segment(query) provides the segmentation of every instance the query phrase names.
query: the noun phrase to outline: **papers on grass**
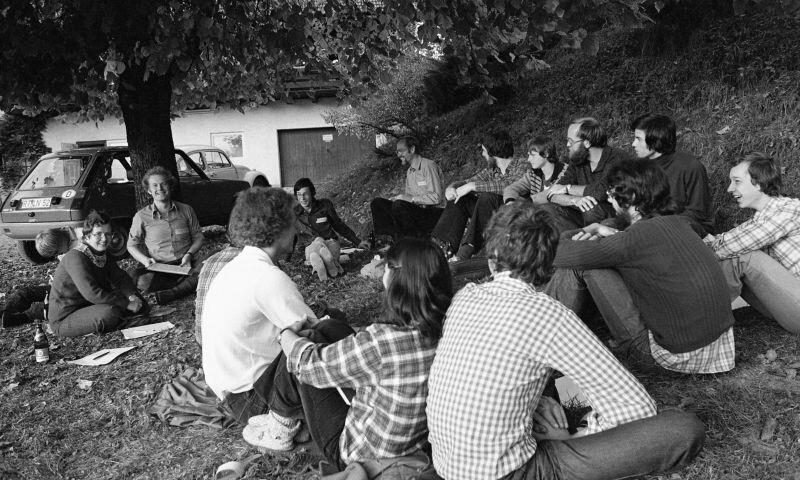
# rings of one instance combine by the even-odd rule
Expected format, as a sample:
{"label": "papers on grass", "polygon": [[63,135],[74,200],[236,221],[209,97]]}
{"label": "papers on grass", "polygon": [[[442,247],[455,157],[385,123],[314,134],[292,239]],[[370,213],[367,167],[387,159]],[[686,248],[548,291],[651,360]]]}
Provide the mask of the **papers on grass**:
{"label": "papers on grass", "polygon": [[105,349],[95,352],[77,360],[67,361],[67,363],[88,366],[96,366],[108,364],[121,355],[134,348],[137,348],[134,346]]}
{"label": "papers on grass", "polygon": [[174,265],[158,263],[153,263],[146,268],[151,271],[158,272],[173,274],[184,275],[188,275],[191,268],[187,266],[182,267],[178,265]]}
{"label": "papers on grass", "polygon": [[151,335],[174,328],[175,325],[168,321],[166,322],[162,322],[128,328],[121,330],[122,334],[125,339],[134,339]]}

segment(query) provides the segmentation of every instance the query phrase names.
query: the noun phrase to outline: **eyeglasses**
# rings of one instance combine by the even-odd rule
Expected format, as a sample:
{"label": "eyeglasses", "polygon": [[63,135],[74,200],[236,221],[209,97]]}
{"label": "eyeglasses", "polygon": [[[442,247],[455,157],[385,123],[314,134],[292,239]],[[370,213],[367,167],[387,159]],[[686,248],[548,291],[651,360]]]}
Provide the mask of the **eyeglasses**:
{"label": "eyeglasses", "polygon": [[579,143],[583,141],[582,139],[575,139],[567,138],[567,139],[566,143],[568,148],[571,148],[574,144]]}
{"label": "eyeglasses", "polygon": [[95,232],[97,233],[92,233],[88,236],[90,236],[96,240],[100,240],[104,238],[109,239],[113,238],[113,232],[106,233],[104,232]]}

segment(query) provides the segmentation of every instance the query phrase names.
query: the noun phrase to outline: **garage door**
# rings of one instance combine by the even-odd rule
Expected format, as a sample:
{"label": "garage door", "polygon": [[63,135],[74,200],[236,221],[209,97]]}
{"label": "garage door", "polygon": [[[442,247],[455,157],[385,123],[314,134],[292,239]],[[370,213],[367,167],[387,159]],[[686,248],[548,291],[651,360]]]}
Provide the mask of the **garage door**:
{"label": "garage door", "polygon": [[362,139],[352,136],[338,134],[334,128],[278,130],[278,136],[281,178],[282,186],[292,186],[299,178],[308,177],[317,185],[322,185],[332,177],[347,172],[351,165],[370,153],[374,148],[374,139]]}

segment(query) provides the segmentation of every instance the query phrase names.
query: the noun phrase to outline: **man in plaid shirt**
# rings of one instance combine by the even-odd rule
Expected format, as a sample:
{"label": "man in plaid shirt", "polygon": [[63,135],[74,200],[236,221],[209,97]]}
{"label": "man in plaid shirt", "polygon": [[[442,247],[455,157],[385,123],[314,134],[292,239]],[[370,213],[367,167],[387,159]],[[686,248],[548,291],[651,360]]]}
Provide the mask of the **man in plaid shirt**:
{"label": "man in plaid shirt", "polygon": [[727,232],[714,236],[709,235],[704,239],[721,260],[722,269],[728,282],[731,298],[741,295],[747,302],[791,332],[800,334],[800,228],[800,199],[780,196],[782,182],[780,165],[778,161],[761,153],[752,153],[731,169],[729,191],[741,207],[755,210],[753,217]]}
{"label": "man in plaid shirt", "polygon": [[[547,282],[559,238],[550,214],[526,202],[516,202],[498,209],[487,230],[487,249],[493,282],[466,285],[454,298],[446,316],[444,331],[430,373],[427,412],[434,466],[444,479],[502,479],[619,478],[665,470],[689,462],[701,449],[704,437],[703,424],[691,413],[672,411],[657,415],[655,404],[643,387],[570,310],[532,286]],[[542,391],[554,369],[570,377],[586,394],[593,409],[583,430],[571,435],[561,421],[547,421],[564,415],[559,404],[541,399]]]}
{"label": "man in plaid shirt", "polygon": [[[503,190],[531,169],[529,163],[522,158],[515,158],[513,141],[506,130],[492,130],[486,134],[481,144],[482,157],[487,161],[487,167],[465,181],[454,182],[445,189],[446,206],[432,233],[435,242],[442,247],[448,257],[455,255],[460,260],[470,258],[475,251],[481,249],[484,229],[494,211],[503,203]],[[469,221],[469,228],[465,232]]]}

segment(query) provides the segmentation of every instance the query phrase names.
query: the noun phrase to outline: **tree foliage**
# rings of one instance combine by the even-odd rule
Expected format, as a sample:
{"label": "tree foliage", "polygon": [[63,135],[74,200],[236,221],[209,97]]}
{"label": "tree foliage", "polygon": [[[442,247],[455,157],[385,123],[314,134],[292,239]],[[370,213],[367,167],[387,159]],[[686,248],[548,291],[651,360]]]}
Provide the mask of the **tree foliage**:
{"label": "tree foliage", "polygon": [[24,172],[19,170],[26,168],[42,155],[49,152],[42,138],[42,133],[46,120],[44,116],[29,117],[18,114],[5,114],[0,119],[0,168],[5,171],[7,175],[11,171],[13,177]]}

